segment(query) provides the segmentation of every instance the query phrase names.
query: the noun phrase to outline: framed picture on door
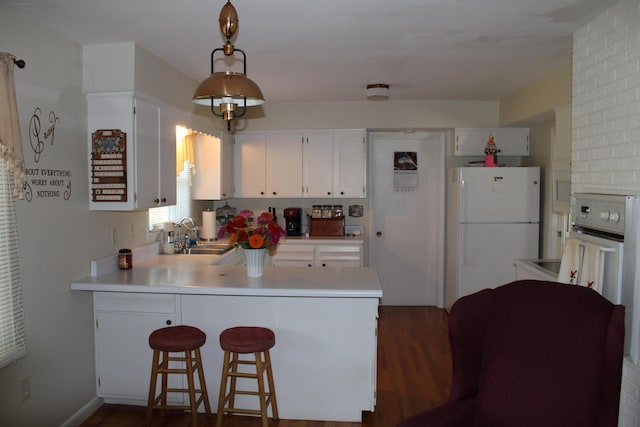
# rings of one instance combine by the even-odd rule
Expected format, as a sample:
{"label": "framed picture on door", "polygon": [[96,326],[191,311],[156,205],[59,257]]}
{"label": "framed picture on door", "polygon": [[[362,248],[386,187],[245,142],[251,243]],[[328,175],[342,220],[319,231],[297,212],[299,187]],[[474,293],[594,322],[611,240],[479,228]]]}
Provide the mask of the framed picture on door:
{"label": "framed picture on door", "polygon": [[393,166],[394,174],[393,185],[395,191],[414,191],[418,186],[418,165],[417,152],[395,151],[393,158]]}

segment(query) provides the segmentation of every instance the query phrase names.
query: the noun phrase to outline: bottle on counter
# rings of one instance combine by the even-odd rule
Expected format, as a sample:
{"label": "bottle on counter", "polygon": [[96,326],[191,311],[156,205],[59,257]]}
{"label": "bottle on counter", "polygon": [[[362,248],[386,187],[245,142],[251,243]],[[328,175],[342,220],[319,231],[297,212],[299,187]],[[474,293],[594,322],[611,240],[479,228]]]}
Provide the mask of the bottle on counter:
{"label": "bottle on counter", "polygon": [[322,217],[322,210],[321,205],[312,205],[311,217],[315,219],[323,218]]}
{"label": "bottle on counter", "polygon": [[163,253],[166,254],[174,254],[175,250],[175,243],[173,237],[173,233],[174,232],[171,231],[167,232],[166,241],[164,242],[163,249]]}

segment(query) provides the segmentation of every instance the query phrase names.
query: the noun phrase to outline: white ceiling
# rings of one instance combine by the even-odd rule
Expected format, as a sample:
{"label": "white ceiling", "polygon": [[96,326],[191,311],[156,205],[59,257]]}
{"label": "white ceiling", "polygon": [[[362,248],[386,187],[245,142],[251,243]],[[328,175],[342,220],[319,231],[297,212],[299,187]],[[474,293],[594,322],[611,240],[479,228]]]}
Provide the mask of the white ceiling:
{"label": "white ceiling", "polygon": [[[617,0],[232,0],[239,16],[239,26],[234,45],[247,53],[247,75],[260,86],[268,102],[323,101],[365,100],[365,86],[370,83],[388,83],[393,100],[497,100],[570,59],[573,31]],[[225,42],[218,25],[218,16],[224,0],[0,0],[0,4],[16,9],[81,44],[94,44],[132,41],[199,81],[208,76],[210,69],[210,52]],[[230,67],[216,63],[216,72]]]}

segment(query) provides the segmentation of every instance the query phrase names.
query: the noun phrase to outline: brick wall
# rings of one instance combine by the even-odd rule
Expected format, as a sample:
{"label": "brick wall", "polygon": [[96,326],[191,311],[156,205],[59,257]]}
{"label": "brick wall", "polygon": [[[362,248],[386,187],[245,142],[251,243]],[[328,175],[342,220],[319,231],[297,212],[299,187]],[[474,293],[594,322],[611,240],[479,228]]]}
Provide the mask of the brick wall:
{"label": "brick wall", "polygon": [[[624,190],[630,194],[640,192],[640,21],[639,12],[640,2],[636,0],[621,0],[575,33],[573,54],[572,151],[572,192]],[[640,427],[640,368],[626,359],[623,366],[623,382],[621,399],[620,426]],[[640,289],[640,284],[636,282],[636,289]]]}

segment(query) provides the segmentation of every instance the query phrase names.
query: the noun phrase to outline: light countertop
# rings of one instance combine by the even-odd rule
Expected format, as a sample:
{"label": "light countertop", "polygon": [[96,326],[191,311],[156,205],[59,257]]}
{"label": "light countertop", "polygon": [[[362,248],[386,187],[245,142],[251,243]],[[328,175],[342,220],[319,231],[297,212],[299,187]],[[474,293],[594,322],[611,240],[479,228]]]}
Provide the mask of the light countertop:
{"label": "light countertop", "polygon": [[376,269],[349,267],[336,268],[322,267],[264,267],[264,275],[260,278],[248,278],[245,266],[223,265],[214,265],[222,256],[202,255],[153,255],[139,260],[134,257],[132,270],[117,269],[96,274],[71,283],[71,290],[117,292],[189,294],[251,296],[316,297],[369,298],[382,298],[382,291]]}

